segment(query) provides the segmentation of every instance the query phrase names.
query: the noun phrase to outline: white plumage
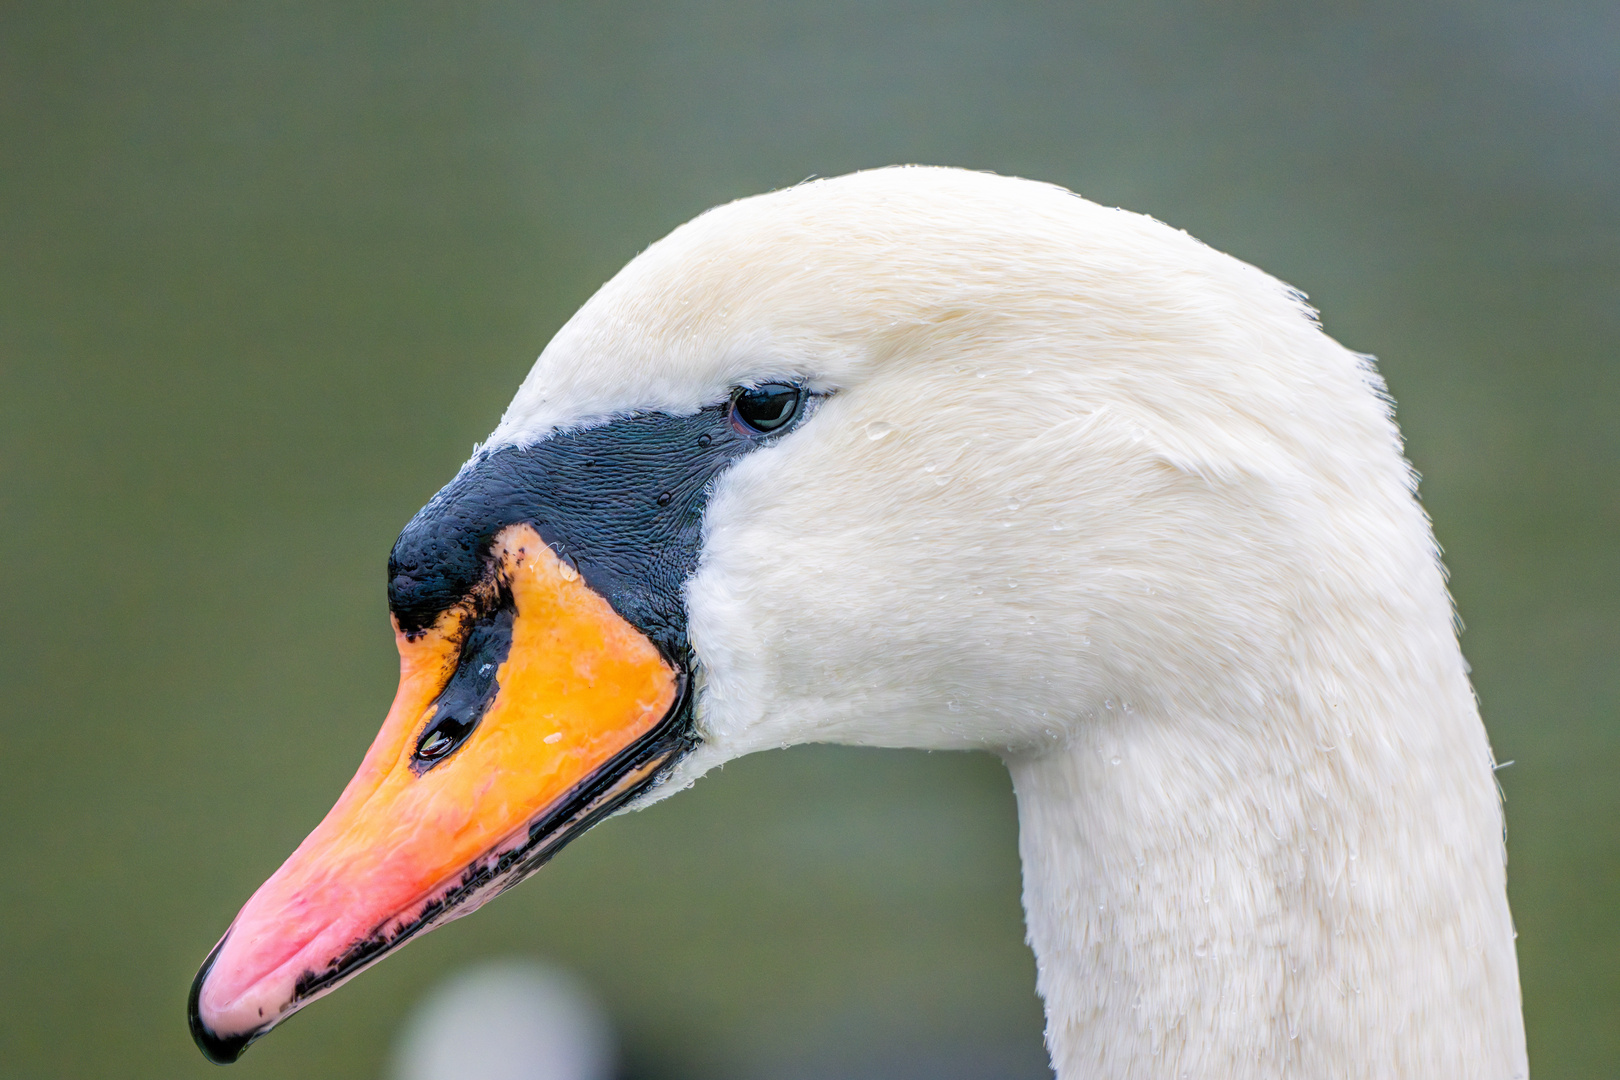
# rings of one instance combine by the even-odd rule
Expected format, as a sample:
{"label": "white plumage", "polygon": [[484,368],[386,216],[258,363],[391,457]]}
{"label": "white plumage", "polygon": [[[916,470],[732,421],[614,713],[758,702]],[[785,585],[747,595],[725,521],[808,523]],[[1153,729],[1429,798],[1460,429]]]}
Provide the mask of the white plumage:
{"label": "white plumage", "polygon": [[1018,793],[1027,918],[1059,1077],[1525,1077],[1527,1073],[1497,787],[1435,546],[1372,363],[1325,336],[1300,296],[1270,277],[1149,218],[1097,206],[1051,185],[945,169],[901,168],[811,183],[711,210],[646,250],[587,303],[545,349],[490,441],[515,444],[641,410],[689,412],[752,380],[794,378],[831,393],[808,423],[725,473],[708,505],[701,566],[687,588],[691,640],[700,666],[699,747],[653,797],[676,791],[716,764],[756,750],[806,742],[992,750],[1006,758]]}

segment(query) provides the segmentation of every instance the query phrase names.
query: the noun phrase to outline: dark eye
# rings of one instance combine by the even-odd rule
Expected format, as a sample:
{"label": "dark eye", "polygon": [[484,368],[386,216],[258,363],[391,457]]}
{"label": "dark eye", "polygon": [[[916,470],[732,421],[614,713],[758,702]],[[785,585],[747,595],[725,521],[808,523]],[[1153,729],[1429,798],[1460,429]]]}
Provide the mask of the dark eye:
{"label": "dark eye", "polygon": [[779,430],[788,425],[797,415],[805,394],[801,387],[785,383],[767,383],[756,387],[739,389],[733,399],[732,408],[733,415],[742,426],[757,433],[767,433]]}

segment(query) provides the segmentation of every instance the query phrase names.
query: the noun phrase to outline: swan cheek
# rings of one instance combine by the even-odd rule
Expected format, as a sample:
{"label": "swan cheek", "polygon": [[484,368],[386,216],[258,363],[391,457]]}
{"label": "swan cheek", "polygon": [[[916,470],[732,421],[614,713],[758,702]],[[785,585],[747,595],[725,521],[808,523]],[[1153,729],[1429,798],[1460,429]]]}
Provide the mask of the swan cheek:
{"label": "swan cheek", "polygon": [[[193,984],[190,1012],[193,1035],[207,1057],[232,1062],[252,1040],[416,934],[469,912],[538,867],[572,837],[635,794],[684,748],[684,677],[641,632],[632,627],[528,526],[508,527],[495,541],[497,575],[489,594],[453,609],[413,641],[400,633],[401,681],[393,706],[359,770],[325,819],[245,905]],[[439,742],[446,729],[457,738]]]}

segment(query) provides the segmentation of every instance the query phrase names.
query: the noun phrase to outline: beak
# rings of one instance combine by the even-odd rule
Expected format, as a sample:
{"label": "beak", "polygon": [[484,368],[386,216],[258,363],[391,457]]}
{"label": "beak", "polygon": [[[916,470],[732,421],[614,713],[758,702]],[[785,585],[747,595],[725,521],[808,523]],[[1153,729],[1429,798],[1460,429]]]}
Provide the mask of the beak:
{"label": "beak", "polygon": [[190,1030],[205,1055],[218,1063],[234,1062],[246,1046],[302,1006],[333,989],[416,934],[470,912],[536,869],[573,837],[641,792],[690,745],[685,673],[597,593],[527,524],[505,528],[494,540],[492,572],[478,590],[415,637],[395,632],[402,664],[399,690],[381,730],[336,805],[277,872],[250,898],[195,978],[189,1001]]}

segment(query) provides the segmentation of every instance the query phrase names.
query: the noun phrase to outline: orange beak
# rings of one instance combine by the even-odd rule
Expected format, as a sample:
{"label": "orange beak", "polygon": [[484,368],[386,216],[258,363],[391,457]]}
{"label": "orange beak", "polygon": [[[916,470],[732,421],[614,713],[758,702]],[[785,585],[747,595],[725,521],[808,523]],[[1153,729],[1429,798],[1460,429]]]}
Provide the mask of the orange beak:
{"label": "orange beak", "polygon": [[325,819],[249,900],[203,967],[191,990],[192,1033],[211,1059],[231,1062],[252,1041],[302,1006],[331,990],[412,936],[471,911],[543,864],[569,839],[637,794],[688,745],[684,729],[684,675],[563,561],[530,525],[513,525],[495,538],[493,579],[414,639],[397,633],[402,677],[391,710],[357,772]]}

